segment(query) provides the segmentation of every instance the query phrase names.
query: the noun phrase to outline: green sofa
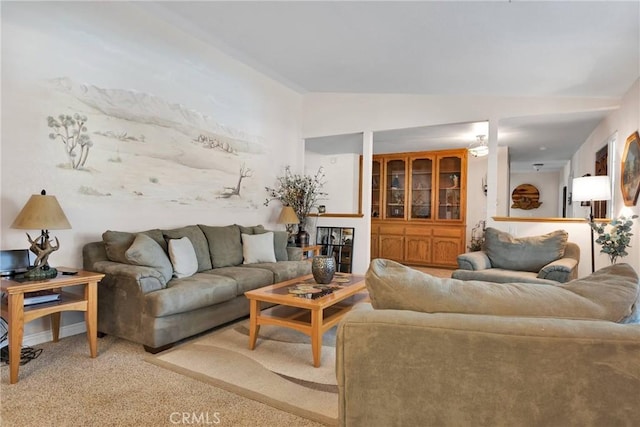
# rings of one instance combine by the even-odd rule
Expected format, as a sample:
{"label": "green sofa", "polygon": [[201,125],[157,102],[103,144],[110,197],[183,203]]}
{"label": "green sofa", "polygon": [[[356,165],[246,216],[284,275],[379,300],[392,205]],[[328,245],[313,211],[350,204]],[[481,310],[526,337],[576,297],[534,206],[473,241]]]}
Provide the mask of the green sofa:
{"label": "green sofa", "polygon": [[340,426],[364,426],[625,426],[638,425],[640,402],[640,324],[638,317],[639,293],[638,275],[628,264],[620,264],[604,268],[587,277],[556,285],[515,283],[507,284],[439,279],[387,260],[375,259],[365,277],[372,304],[361,304],[345,316],[338,328],[336,352]]}
{"label": "green sofa", "polygon": [[577,278],[580,255],[580,248],[574,243],[568,242],[568,233],[562,229],[544,235],[518,238],[512,236],[508,233],[489,227],[485,231],[485,239],[482,251],[464,253],[458,256],[457,260],[459,268],[452,273],[452,278],[463,280],[479,280],[500,283],[506,283],[515,282],[549,284],[564,283]]}
{"label": "green sofa", "polygon": [[[106,274],[98,286],[98,332],[113,335],[143,344],[146,350],[153,353],[166,348],[178,341],[249,314],[249,302],[244,296],[245,291],[310,274],[310,262],[302,260],[301,248],[287,247],[287,233],[283,231],[270,232],[261,227],[192,225],[170,230],[153,229],[138,233],[108,231],[103,234],[103,241],[87,243],[83,248],[83,269]],[[185,237],[188,241],[184,251]]]}

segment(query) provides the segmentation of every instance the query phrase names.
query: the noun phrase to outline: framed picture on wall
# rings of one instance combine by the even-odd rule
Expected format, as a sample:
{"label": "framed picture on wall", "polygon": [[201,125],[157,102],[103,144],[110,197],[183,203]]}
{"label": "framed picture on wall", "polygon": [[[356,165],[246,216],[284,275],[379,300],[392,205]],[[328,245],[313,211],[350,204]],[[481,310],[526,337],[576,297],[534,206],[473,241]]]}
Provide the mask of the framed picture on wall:
{"label": "framed picture on wall", "polygon": [[622,158],[621,171],[621,188],[625,206],[635,206],[637,202],[640,191],[640,134],[636,131],[627,138],[625,147]]}

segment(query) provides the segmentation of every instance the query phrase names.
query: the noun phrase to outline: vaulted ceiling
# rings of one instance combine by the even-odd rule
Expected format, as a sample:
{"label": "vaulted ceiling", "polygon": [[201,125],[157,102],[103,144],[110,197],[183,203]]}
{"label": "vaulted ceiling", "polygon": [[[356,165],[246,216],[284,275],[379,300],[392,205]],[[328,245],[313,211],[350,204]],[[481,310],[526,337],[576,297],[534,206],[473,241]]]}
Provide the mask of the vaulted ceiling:
{"label": "vaulted ceiling", "polygon": [[[621,97],[640,75],[640,1],[520,1],[383,1],[261,2],[229,1],[195,2],[188,1],[143,3],[143,7],[269,76],[300,92],[401,93],[413,94],[551,97]],[[574,152],[607,112],[575,114],[561,118],[519,119],[508,123],[513,134],[523,134],[521,140],[548,146],[573,144],[569,151]],[[513,156],[527,158],[532,154],[523,148],[513,152]],[[429,132],[423,128],[415,132]]]}

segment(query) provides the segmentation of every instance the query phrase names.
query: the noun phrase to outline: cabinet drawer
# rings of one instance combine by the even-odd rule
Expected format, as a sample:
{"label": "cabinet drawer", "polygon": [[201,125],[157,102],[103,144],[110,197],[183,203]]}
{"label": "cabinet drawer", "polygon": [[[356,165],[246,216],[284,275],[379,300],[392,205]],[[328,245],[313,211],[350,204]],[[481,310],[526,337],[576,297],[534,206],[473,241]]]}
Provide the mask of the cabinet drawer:
{"label": "cabinet drawer", "polygon": [[456,227],[455,228],[451,227],[435,227],[433,230],[433,237],[450,237],[459,238],[463,236],[464,232],[464,228]]}
{"label": "cabinet drawer", "polygon": [[404,235],[405,226],[403,225],[380,225],[379,230],[379,234],[384,235]]}
{"label": "cabinet drawer", "polygon": [[416,236],[424,236],[428,237],[432,236],[433,231],[433,227],[429,225],[427,226],[424,225],[420,226],[412,225],[414,226],[407,226],[405,230],[405,234],[407,235]]}

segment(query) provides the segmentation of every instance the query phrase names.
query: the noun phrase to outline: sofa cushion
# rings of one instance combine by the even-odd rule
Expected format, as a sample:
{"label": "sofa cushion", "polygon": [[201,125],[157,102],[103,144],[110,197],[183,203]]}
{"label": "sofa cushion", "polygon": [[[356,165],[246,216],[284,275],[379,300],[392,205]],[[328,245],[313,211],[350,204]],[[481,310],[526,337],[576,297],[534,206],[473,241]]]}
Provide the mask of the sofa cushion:
{"label": "sofa cushion", "polygon": [[389,260],[373,259],[366,275],[366,283],[374,308],[408,310],[432,313],[441,312],[475,314],[608,320],[618,322],[631,314],[638,295],[638,276],[628,264],[620,264],[606,267],[584,278],[557,285],[514,283],[494,283],[437,278]]}
{"label": "sofa cushion", "polygon": [[268,232],[266,233],[252,235],[241,233],[243,252],[243,264],[267,263],[276,262],[274,247],[273,232]]}
{"label": "sofa cushion", "polygon": [[136,265],[152,267],[159,271],[167,282],[171,279],[173,272],[172,264],[167,255],[158,243],[154,239],[143,233],[138,233],[130,247],[125,251],[125,256],[128,263]]}
{"label": "sofa cushion", "polygon": [[203,232],[208,243],[210,253],[211,261],[213,268],[217,268],[240,265],[243,261],[243,254],[240,229],[238,225],[220,226],[213,226],[199,225]]}
{"label": "sofa cushion", "polygon": [[237,289],[236,291],[238,296],[243,295],[245,291],[252,290],[261,287],[273,284],[274,282],[273,274],[271,271],[259,268],[250,268],[243,266],[231,266],[212,269],[206,272],[207,274],[224,276],[233,279],[237,285]]}
{"label": "sofa cushion", "polygon": [[483,270],[466,270],[460,269],[453,271],[451,277],[455,279],[464,280],[471,280],[491,282],[502,283],[532,283],[553,284],[557,284],[557,281],[540,278],[538,274],[526,271],[521,271],[507,270],[499,268],[491,268]]}
{"label": "sofa cushion", "polygon": [[169,255],[173,268],[173,276],[177,278],[182,278],[190,276],[194,274],[198,271],[198,262],[195,250],[189,238],[185,236],[179,239],[169,239],[168,246]]}
{"label": "sofa cushion", "polygon": [[209,250],[209,245],[205,236],[201,228],[195,225],[193,225],[174,229],[162,231],[165,239],[178,239],[184,237],[188,237],[192,244],[197,256],[198,264],[198,272],[208,270],[212,268],[211,258]]}
{"label": "sofa cushion", "polygon": [[150,293],[145,296],[145,313],[152,317],[159,317],[186,312],[228,301],[236,297],[237,284],[232,279],[221,276],[215,276],[203,273],[197,273],[189,277],[171,280],[168,284],[166,289]]}
{"label": "sofa cushion", "polygon": [[244,226],[236,224],[236,225],[240,230],[241,234],[250,234],[250,235],[262,233],[266,231],[263,225],[249,226]]}
{"label": "sofa cushion", "polygon": [[244,265],[245,267],[265,269],[271,271],[273,274],[274,283],[282,282],[306,275],[311,274],[311,263],[307,261],[279,261],[274,263],[261,263]]}
{"label": "sofa cushion", "polygon": [[508,233],[490,227],[485,230],[485,244],[484,249],[491,262],[492,267],[514,270],[536,272],[549,263],[563,256],[568,238],[568,233],[561,229],[544,235],[516,238]]}
{"label": "sofa cushion", "polygon": [[[128,264],[129,262],[125,255],[126,250],[130,247],[138,233],[125,232],[108,230],[102,234],[102,236],[107,256],[110,261]],[[163,238],[162,233],[159,229],[153,229],[142,232],[150,237],[154,240],[165,250],[168,248]]]}

